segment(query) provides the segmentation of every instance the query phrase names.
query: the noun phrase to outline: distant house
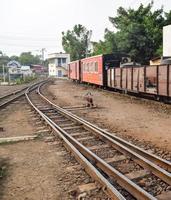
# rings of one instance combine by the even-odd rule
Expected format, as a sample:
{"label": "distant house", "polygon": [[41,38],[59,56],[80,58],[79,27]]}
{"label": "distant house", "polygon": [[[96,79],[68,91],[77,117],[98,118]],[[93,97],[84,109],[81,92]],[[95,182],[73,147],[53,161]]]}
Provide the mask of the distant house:
{"label": "distant house", "polygon": [[49,54],[48,57],[49,64],[48,67],[49,76],[58,77],[62,77],[67,75],[68,64],[70,61],[70,54],[62,53],[51,53],[53,54]]}
{"label": "distant house", "polygon": [[48,73],[47,69],[48,68],[42,65],[31,65],[31,69],[34,74],[39,75],[46,75]]}
{"label": "distant house", "polygon": [[25,76],[31,76],[32,74],[32,69],[31,71],[30,66],[21,66],[21,69],[20,70],[24,77]]}
{"label": "distant house", "polygon": [[28,76],[32,76],[33,74],[31,69],[30,66],[20,66],[22,65],[18,62],[13,60],[14,61],[10,61],[7,65],[8,69],[8,77],[9,81],[15,81],[16,79],[20,79],[24,78]]}
{"label": "distant house", "polygon": [[7,67],[12,68],[20,68],[21,66],[21,64],[17,61],[13,60],[7,63]]}

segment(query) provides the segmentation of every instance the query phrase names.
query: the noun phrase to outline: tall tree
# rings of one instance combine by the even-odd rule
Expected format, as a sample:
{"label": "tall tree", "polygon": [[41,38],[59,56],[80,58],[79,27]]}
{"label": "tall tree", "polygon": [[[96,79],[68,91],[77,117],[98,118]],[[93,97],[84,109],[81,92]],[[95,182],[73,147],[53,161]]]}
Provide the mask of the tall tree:
{"label": "tall tree", "polygon": [[91,54],[95,55],[104,54],[109,54],[113,52],[116,52],[118,50],[117,43],[117,36],[114,32],[110,31],[107,29],[105,29],[104,41],[100,40],[99,42],[92,42],[93,46],[93,53]]}
{"label": "tall tree", "polygon": [[164,13],[162,8],[153,11],[153,1],[146,6],[140,5],[138,9],[135,10],[130,8],[127,10],[122,7],[118,8],[116,17],[109,17],[110,22],[112,23],[116,30],[116,32],[111,32],[110,37],[106,37],[109,33],[105,33],[104,41],[99,41],[99,43],[93,46],[98,47],[98,50],[96,49],[95,53],[102,49],[100,44],[104,45],[105,49],[104,54],[108,49],[112,53],[113,50],[121,51],[129,54],[135,60],[143,64],[147,64],[151,58],[162,55],[162,32],[163,26],[171,23],[171,11],[168,13]]}
{"label": "tall tree", "polygon": [[24,52],[22,53],[21,54],[19,58],[19,62],[23,65],[40,64],[41,62],[39,56],[35,55],[37,56],[32,55],[31,52]]}
{"label": "tall tree", "polygon": [[65,33],[66,32],[62,32],[62,42],[63,48],[65,51],[65,52],[70,54],[71,60],[76,60],[82,58],[84,58],[86,55],[88,46],[88,42],[91,32],[85,28],[85,27],[80,24],[73,26],[73,30],[69,30]]}
{"label": "tall tree", "polygon": [[19,57],[15,55],[14,55],[10,57],[10,61],[11,60],[19,61]]}

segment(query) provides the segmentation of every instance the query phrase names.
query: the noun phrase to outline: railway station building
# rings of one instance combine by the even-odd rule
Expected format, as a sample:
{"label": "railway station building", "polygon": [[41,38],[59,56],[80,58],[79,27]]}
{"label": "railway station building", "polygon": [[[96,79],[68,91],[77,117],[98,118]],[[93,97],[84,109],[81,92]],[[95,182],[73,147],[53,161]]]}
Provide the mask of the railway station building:
{"label": "railway station building", "polygon": [[61,53],[53,53],[48,55],[48,59],[49,63],[48,68],[49,76],[56,77],[63,77],[67,76],[67,72],[68,64],[70,61],[70,54],[63,53],[59,52]]}

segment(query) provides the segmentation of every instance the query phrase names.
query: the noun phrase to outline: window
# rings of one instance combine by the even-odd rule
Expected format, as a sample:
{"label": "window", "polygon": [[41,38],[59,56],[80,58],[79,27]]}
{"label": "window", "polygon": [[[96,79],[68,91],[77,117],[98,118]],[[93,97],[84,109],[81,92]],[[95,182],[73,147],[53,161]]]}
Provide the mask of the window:
{"label": "window", "polygon": [[91,62],[91,72],[94,72],[94,64],[95,63]]}
{"label": "window", "polygon": [[58,58],[57,60],[57,64],[58,66],[62,66],[62,58]]}
{"label": "window", "polygon": [[66,58],[62,58],[62,64],[66,64]]}
{"label": "window", "polygon": [[90,70],[90,67],[88,62],[87,64],[87,72],[91,71]]}
{"label": "window", "polygon": [[95,72],[98,72],[98,64],[99,63],[95,62]]}
{"label": "window", "polygon": [[85,65],[85,72],[87,72],[87,64],[85,62],[84,67]]}

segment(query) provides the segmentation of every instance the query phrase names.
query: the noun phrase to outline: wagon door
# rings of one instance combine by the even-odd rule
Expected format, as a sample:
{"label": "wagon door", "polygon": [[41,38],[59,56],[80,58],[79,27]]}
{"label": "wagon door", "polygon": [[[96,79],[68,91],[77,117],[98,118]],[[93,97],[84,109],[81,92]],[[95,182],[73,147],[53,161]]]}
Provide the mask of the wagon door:
{"label": "wagon door", "polygon": [[128,82],[127,84],[127,88],[130,92],[132,89],[132,78],[133,80],[132,68],[127,68],[127,78]]}
{"label": "wagon door", "polygon": [[121,69],[119,68],[115,68],[115,87],[119,89],[121,89]]}
{"label": "wagon door", "polygon": [[122,89],[127,89],[127,68],[122,68]]}
{"label": "wagon door", "polygon": [[113,88],[114,86],[114,72],[115,72],[114,68],[109,68],[107,71],[107,79],[108,87],[109,87]]}
{"label": "wagon door", "polygon": [[133,68],[133,91],[138,92],[139,88],[138,89],[139,83],[139,68]]}
{"label": "wagon door", "polygon": [[165,65],[163,66],[159,66],[158,77],[158,94],[163,96],[167,96],[167,67],[169,66]]}
{"label": "wagon door", "polygon": [[146,75],[145,80],[146,92],[150,94],[157,94],[157,66],[150,66],[146,68]]}
{"label": "wagon door", "polygon": [[145,67],[140,67],[139,70],[139,82],[138,80],[139,88],[140,93],[141,92],[145,92],[144,82],[145,76]]}

